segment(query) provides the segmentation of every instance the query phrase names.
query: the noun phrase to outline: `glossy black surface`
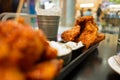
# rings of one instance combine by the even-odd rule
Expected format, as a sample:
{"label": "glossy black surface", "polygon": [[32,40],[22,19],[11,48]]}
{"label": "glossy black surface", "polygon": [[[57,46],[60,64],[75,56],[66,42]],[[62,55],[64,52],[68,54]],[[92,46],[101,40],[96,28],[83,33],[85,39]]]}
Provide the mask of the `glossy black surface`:
{"label": "glossy black surface", "polygon": [[71,72],[75,67],[79,65],[79,63],[81,63],[90,53],[91,55],[91,51],[92,52],[97,48],[99,44],[96,44],[90,47],[90,48],[83,52],[82,51],[84,47],[82,47],[76,50],[72,51],[72,57],[70,62],[64,66],[59,75],[55,80],[62,80],[65,76],[69,74],[69,72]]}
{"label": "glossy black surface", "polygon": [[74,67],[76,68],[72,70],[63,80],[120,80],[120,75],[119,75],[110,68],[107,62],[109,57],[113,56],[113,55],[117,54],[117,43],[118,35],[116,34],[106,34],[106,39],[99,44],[98,48],[95,49],[92,53],[88,55],[88,57],[83,60],[77,67]]}

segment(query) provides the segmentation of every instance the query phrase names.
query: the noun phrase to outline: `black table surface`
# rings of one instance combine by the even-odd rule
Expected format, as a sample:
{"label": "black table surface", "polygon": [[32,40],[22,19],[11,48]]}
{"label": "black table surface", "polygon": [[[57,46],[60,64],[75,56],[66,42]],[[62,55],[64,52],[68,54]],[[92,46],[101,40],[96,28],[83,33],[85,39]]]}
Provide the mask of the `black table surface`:
{"label": "black table surface", "polygon": [[108,64],[108,58],[112,56],[117,54],[117,43],[118,35],[116,34],[105,34],[106,36],[105,40],[101,42],[100,43],[98,47],[91,53],[74,69],[66,76],[65,77],[63,80],[120,80],[120,75],[118,74],[113,70],[112,70]]}

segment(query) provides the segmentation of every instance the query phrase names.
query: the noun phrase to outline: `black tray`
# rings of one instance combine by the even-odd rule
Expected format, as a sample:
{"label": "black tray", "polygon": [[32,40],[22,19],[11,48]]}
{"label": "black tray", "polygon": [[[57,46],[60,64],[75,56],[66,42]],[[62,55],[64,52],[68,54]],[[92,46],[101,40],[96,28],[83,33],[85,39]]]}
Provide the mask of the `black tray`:
{"label": "black tray", "polygon": [[[71,72],[79,63],[80,65],[80,61],[81,63],[91,52],[92,54],[92,50],[93,52],[97,47],[99,44],[96,44],[92,46],[87,50],[82,53],[81,50],[82,49],[75,51],[73,51],[72,56],[73,56],[71,61],[70,62],[70,63],[63,67],[64,68],[60,71],[59,75],[54,79],[57,80],[62,80],[69,72],[70,74],[70,70]],[[79,55],[78,56],[78,54],[79,54]]]}

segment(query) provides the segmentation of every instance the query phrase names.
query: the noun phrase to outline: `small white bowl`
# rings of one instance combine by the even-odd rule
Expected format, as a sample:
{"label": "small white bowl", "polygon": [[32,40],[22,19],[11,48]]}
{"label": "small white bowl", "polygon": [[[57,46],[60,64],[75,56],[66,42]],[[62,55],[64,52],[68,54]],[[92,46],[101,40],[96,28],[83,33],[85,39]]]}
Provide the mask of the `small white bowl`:
{"label": "small white bowl", "polygon": [[64,54],[58,56],[58,58],[60,58],[64,60],[64,65],[66,65],[71,61],[72,55],[72,50],[70,48],[70,51],[69,51]]}
{"label": "small white bowl", "polygon": [[51,41],[50,43],[51,47],[52,47],[58,50],[58,58],[60,58],[64,60],[64,65],[68,64],[71,60],[72,56],[72,49],[69,47],[64,44],[66,43],[54,42],[56,41]]}
{"label": "small white bowl", "polygon": [[75,42],[70,41],[64,44],[72,49],[72,50],[76,50],[84,46],[81,41],[77,43]]}

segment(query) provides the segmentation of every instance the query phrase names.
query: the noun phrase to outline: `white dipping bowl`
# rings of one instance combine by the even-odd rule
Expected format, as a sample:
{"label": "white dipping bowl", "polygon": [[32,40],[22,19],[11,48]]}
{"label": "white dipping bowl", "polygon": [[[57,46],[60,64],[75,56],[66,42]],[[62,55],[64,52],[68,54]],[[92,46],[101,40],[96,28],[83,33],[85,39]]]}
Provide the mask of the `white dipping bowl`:
{"label": "white dipping bowl", "polygon": [[65,43],[56,42],[54,41],[50,41],[50,43],[51,47],[52,47],[58,50],[58,58],[60,58],[64,60],[64,65],[68,64],[71,60],[72,56],[72,49],[66,46]]}

